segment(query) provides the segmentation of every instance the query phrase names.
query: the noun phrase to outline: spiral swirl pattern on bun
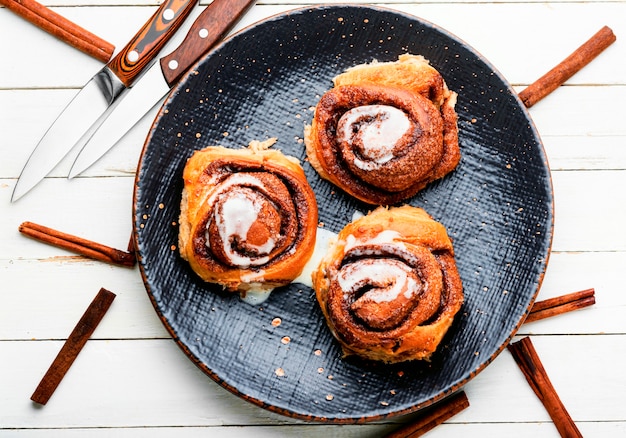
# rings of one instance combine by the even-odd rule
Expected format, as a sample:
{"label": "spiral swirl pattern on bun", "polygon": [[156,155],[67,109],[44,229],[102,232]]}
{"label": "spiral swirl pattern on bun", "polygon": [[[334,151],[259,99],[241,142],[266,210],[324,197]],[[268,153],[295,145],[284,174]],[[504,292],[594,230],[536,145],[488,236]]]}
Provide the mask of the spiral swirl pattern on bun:
{"label": "spiral swirl pattern on bun", "polygon": [[379,205],[396,204],[414,195],[428,184],[452,171],[461,159],[458,141],[457,116],[455,110],[456,94],[448,89],[440,74],[421,56],[403,55],[395,62],[364,64],[351,69],[334,78],[335,86],[323,95],[318,103],[310,126],[305,127],[305,141],[310,162],[320,175],[353,196],[367,203]]}
{"label": "spiral swirl pattern on bun", "polygon": [[364,358],[390,363],[419,359],[428,359],[437,348],[463,302],[462,283],[456,267],[452,244],[443,225],[433,220],[424,210],[409,205],[389,209],[381,207],[349,224],[340,232],[337,241],[329,250],[313,275],[313,283],[318,301],[329,327],[347,355],[355,354]]}
{"label": "spiral swirl pattern on bun", "polygon": [[289,283],[299,275],[314,250],[317,222],[317,207],[314,195],[297,160],[285,156],[280,151],[267,149],[267,145],[256,143],[251,148],[235,150],[222,147],[209,147],[194,153],[184,168],[184,188],[181,206],[179,237],[179,250],[182,257],[189,262],[193,270],[206,281],[220,284],[229,291],[269,290]]}

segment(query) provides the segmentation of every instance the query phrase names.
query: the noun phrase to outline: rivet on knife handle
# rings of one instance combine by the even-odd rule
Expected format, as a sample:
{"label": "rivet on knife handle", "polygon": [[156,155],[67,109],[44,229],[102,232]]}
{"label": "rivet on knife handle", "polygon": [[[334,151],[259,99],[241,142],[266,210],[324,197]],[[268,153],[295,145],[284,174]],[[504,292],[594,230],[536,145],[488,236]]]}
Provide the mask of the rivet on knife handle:
{"label": "rivet on knife handle", "polygon": [[165,0],[156,12],[140,31],[135,38],[120,51],[111,61],[108,66],[118,77],[126,87],[130,87],[136,78],[144,68],[159,52],[171,36],[188,15],[196,4],[198,0]]}
{"label": "rivet on knife handle", "polygon": [[218,41],[223,38],[226,34],[254,2],[254,0],[215,0],[209,4],[193,24],[184,40],[178,48],[160,60],[161,68],[166,81],[171,86],[179,80],[182,75],[198,60],[199,56],[207,51]]}

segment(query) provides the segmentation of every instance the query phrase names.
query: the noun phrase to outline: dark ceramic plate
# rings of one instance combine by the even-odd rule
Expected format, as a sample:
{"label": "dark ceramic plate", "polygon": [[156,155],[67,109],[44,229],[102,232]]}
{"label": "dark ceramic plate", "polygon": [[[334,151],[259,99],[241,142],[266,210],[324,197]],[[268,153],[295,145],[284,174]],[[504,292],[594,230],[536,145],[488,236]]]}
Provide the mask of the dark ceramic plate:
{"label": "dark ceramic plate", "polygon": [[[339,423],[359,422],[412,412],[429,405],[459,389],[486,366],[501,352],[520,326],[535,297],[543,277],[551,246],[553,205],[550,175],[541,141],[523,105],[505,79],[475,51],[448,32],[412,16],[372,7],[329,6],[294,11],[262,21],[229,39],[199,63],[166,100],[148,136],[137,177],[134,218],[141,270],[149,295],[160,318],[186,355],[220,385],[252,403],[292,417]],[[269,300],[256,307],[199,280],[175,250],[183,167],[193,151],[212,144],[238,148],[252,140],[279,137],[275,147],[302,160],[308,178],[317,195],[320,219],[327,229],[337,232],[352,219],[353,212],[369,209],[319,178],[305,159],[303,128],[320,96],[332,86],[331,78],[346,68],[363,62],[392,60],[407,52],[423,55],[441,72],[451,89],[457,91],[462,162],[454,172],[425,190],[408,203],[422,207],[445,225],[454,241],[458,265],[465,289],[465,304],[432,361],[383,366],[343,357],[325,324],[311,289],[298,283],[273,292]],[[277,328],[271,323],[275,317],[283,321]],[[292,340],[287,344],[280,342],[285,335]]]}

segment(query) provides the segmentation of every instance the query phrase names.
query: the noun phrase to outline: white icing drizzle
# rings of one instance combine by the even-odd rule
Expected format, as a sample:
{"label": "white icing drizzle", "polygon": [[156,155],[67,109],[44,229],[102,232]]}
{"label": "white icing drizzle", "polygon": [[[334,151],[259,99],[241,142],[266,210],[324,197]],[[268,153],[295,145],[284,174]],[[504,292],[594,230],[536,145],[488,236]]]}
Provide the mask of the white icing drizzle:
{"label": "white icing drizzle", "polygon": [[[227,198],[223,201],[221,211],[214,211],[214,220],[217,226],[220,237],[224,245],[224,251],[230,262],[234,265],[241,267],[256,266],[264,264],[270,260],[268,256],[254,258],[243,256],[233,250],[230,242],[232,237],[236,237],[245,242],[250,228],[258,218],[262,206],[259,201],[237,191],[226,194]],[[217,197],[232,187],[243,184],[254,187],[263,188],[262,182],[253,176],[242,174],[233,174],[222,183],[219,190],[214,193],[206,202],[213,204]],[[276,241],[270,237],[263,245],[255,246],[247,244],[257,250],[259,254],[268,254],[274,248]],[[210,243],[207,235],[207,245]]]}
{"label": "white icing drizzle", "polygon": [[397,231],[389,230],[383,230],[375,236],[369,239],[358,239],[353,235],[351,234],[347,236],[346,241],[344,248],[344,253],[349,251],[356,247],[366,245],[376,245],[388,243],[394,243],[400,247],[404,248],[403,244],[399,242],[394,242],[396,238],[402,237]]}
{"label": "white icing drizzle", "polygon": [[[240,255],[232,249],[230,241],[232,237],[238,237],[241,241],[245,241],[250,228],[258,218],[261,206],[258,200],[250,198],[242,193],[235,193],[228,196],[222,205],[223,206],[221,214],[217,213],[215,219],[228,258],[231,263],[242,267],[266,264],[269,260],[269,256],[254,258]],[[257,250],[259,254],[268,254],[274,247],[276,240],[269,238],[263,245],[252,245],[248,243],[247,245]]]}
{"label": "white icing drizzle", "polygon": [[[365,105],[348,110],[341,118],[338,126],[337,137],[339,141],[351,143],[353,137],[357,136],[362,146],[361,153],[365,160],[355,157],[354,164],[361,169],[369,171],[377,169],[394,158],[394,149],[396,144],[400,139],[411,127],[411,123],[407,115],[400,109],[386,105]],[[357,133],[353,130],[355,125],[359,127]]]}
{"label": "white icing drizzle", "polygon": [[311,277],[314,270],[316,270],[331,244],[337,238],[337,234],[324,228],[318,227],[317,230],[315,246],[313,254],[303,269],[302,273],[297,278],[292,281],[309,287],[312,287],[312,279]]}
{"label": "white icing drizzle", "polygon": [[[422,285],[410,276],[412,268],[400,262],[392,262],[385,260],[368,259],[366,263],[355,262],[346,266],[339,274],[338,281],[342,290],[348,292],[360,284],[382,285],[363,295],[368,299],[378,303],[392,301],[402,293],[406,298],[410,298],[421,290]],[[377,251],[364,247],[372,245],[385,245],[388,252],[402,254],[406,248],[404,244],[395,240],[401,237],[397,231],[389,230],[384,230],[370,238],[359,239],[351,234],[347,236],[344,247],[344,254],[349,252],[357,256],[373,256]]]}
{"label": "white icing drizzle", "polygon": [[240,276],[240,280],[243,282],[248,284],[252,284],[256,282],[260,285],[264,280],[265,271],[263,270],[258,270],[260,271],[256,271],[245,273],[241,275]]}
{"label": "white icing drizzle", "polygon": [[365,263],[356,262],[348,265],[341,270],[337,279],[342,290],[346,292],[354,291],[363,285],[375,285],[374,289],[365,293],[363,297],[376,303],[389,302],[394,300],[402,293],[407,299],[418,293],[421,287],[410,275],[411,268],[399,262],[391,262],[388,260],[374,260],[370,259]]}
{"label": "white icing drizzle", "polygon": [[[303,269],[302,273],[298,277],[293,280],[293,283],[299,283],[312,288],[312,280],[311,276],[313,271],[318,267],[322,259],[328,250],[331,243],[337,238],[337,234],[324,228],[317,228],[315,246],[313,254]],[[240,293],[241,300],[252,305],[259,305],[266,301],[270,295],[273,289],[262,289],[264,285],[260,284],[256,285],[251,283],[251,289]],[[251,278],[246,277],[242,277],[242,281],[248,283],[253,280],[260,281],[259,277]]]}
{"label": "white icing drizzle", "polygon": [[245,291],[240,292],[240,299],[244,302],[251,305],[257,305],[261,304],[266,301],[269,297],[273,289],[262,289],[259,285],[259,289],[255,288]]}
{"label": "white icing drizzle", "polygon": [[[316,238],[314,251],[311,257],[303,269],[302,273],[298,277],[293,280],[293,283],[299,283],[305,286],[312,287],[312,280],[311,275],[317,268],[328,251],[330,245],[334,243],[338,237],[337,233],[321,227],[317,227]],[[256,305],[261,304],[268,299],[273,289],[263,289],[264,285],[262,283],[254,284],[254,281],[261,282],[263,272],[259,270],[259,273],[250,274],[250,276],[242,277],[243,281],[251,286],[250,290],[240,293],[241,300],[252,305]],[[346,253],[350,249],[364,245],[372,244],[391,243],[399,247],[399,252],[401,252],[402,244],[394,241],[395,238],[400,237],[398,232],[390,230],[385,230],[370,239],[357,240],[355,236],[349,235],[344,249]],[[419,286],[411,278],[409,282],[405,281],[406,287],[399,283],[396,287],[399,291],[404,290],[407,297],[416,292]],[[381,262],[379,269],[380,273],[390,272],[387,265],[383,266]],[[353,221],[365,215],[359,211],[355,211],[353,215]],[[395,292],[387,292],[388,300],[391,301],[395,295]],[[376,302],[387,301],[382,295],[376,298]],[[400,278],[407,275],[397,275],[400,271],[393,273],[388,277],[396,276]],[[364,270],[367,275],[371,272],[369,267]]]}

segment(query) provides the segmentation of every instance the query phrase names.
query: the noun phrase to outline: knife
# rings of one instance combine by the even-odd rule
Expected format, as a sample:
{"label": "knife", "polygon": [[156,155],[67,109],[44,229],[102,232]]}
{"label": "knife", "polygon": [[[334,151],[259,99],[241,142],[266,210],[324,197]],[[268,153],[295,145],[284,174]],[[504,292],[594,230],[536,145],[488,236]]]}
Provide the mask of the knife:
{"label": "knife", "polygon": [[147,113],[165,98],[172,88],[181,78],[184,73],[212,48],[218,41],[222,39],[252,4],[255,0],[214,0],[196,19],[182,43],[171,53],[164,57],[146,73],[129,94],[129,98],[124,99],[97,130],[90,139],[85,137],[81,138],[82,148],[69,173],[69,178],[73,178],[88,168],[111,148]]}
{"label": "knife", "polygon": [[100,123],[106,118],[107,114],[145,69],[153,64],[160,50],[182,24],[199,0],[165,0],[154,14],[126,46],[85,85],[60,114],[44,135],[29,158],[15,186],[11,200],[15,201],[24,195],[43,179],[63,158],[86,131],[96,123]]}

